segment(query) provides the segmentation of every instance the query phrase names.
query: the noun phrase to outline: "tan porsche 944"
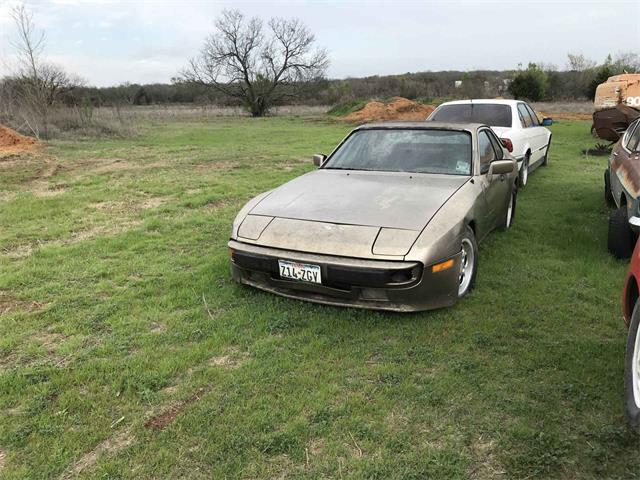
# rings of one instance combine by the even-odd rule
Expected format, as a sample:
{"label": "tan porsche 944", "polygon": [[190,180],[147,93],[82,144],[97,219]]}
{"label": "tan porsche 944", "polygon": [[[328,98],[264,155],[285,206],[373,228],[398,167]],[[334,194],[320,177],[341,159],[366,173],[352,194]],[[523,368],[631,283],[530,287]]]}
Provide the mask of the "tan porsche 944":
{"label": "tan porsche 944", "polygon": [[517,169],[515,161],[488,126],[477,124],[449,124],[430,122],[390,122],[361,126],[352,131],[329,156],[315,155],[314,162],[319,168],[252,199],[241,210],[234,221],[230,240],[232,277],[235,281],[284,296],[333,305],[400,311],[419,311],[452,305],[473,288],[478,266],[478,243],[496,227],[509,228],[515,215]]}

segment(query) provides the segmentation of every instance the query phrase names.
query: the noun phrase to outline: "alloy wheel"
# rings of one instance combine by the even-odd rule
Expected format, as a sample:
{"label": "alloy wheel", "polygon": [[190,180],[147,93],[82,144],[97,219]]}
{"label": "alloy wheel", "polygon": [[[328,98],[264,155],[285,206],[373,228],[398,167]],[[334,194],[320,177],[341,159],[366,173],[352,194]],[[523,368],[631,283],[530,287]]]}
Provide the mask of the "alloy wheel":
{"label": "alloy wheel", "polygon": [[462,241],[462,250],[460,271],[459,278],[459,288],[458,295],[461,296],[465,294],[469,288],[473,277],[473,271],[475,263],[475,252],[471,240],[465,237]]}

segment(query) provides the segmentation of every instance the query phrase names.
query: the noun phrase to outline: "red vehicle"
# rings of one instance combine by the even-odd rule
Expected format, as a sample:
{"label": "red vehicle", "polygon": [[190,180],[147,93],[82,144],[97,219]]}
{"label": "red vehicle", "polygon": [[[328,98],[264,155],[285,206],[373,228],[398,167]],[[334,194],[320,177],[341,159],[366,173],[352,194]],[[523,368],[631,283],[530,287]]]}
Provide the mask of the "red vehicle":
{"label": "red vehicle", "polygon": [[625,400],[627,416],[632,429],[640,434],[640,304],[638,300],[640,295],[639,287],[640,283],[640,242],[637,241],[631,260],[628,272],[625,280],[622,298],[622,305],[624,320],[629,330],[625,355],[624,370]]}

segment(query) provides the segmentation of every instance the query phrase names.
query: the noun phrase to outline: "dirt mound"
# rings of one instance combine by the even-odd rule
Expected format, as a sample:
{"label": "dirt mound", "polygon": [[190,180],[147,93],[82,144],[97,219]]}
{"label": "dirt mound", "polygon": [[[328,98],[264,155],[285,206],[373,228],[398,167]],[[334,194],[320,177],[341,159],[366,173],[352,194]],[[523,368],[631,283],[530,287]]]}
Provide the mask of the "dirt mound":
{"label": "dirt mound", "polygon": [[24,136],[5,126],[0,124],[0,154],[27,152],[32,151],[36,149],[38,144],[36,140],[32,138]]}
{"label": "dirt mound", "polygon": [[434,106],[422,104],[400,97],[394,97],[390,103],[385,103],[377,101],[372,101],[368,103],[360,110],[354,112],[344,117],[345,121],[357,123],[366,123],[380,121],[400,120],[401,121],[424,121],[435,108]]}

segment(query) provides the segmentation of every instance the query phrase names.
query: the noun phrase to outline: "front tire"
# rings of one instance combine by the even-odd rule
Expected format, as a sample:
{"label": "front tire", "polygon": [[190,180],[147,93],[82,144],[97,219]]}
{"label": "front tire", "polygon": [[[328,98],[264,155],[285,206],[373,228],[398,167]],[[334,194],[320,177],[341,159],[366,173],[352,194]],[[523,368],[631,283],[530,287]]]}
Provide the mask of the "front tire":
{"label": "front tire", "polygon": [[626,205],[623,204],[617,209],[612,212],[609,218],[608,237],[608,251],[618,259],[625,259],[630,257],[633,250],[635,235],[629,226]]}
{"label": "front tire", "polygon": [[636,302],[631,318],[625,355],[624,369],[625,403],[627,418],[631,429],[640,434],[640,302]]}
{"label": "front tire", "polygon": [[473,230],[468,225],[463,234],[461,242],[462,256],[461,255],[459,280],[458,299],[462,298],[468,294],[474,287],[477,273],[478,257],[478,247]]}
{"label": "front tire", "polygon": [[610,172],[608,168],[604,173],[604,193],[605,201],[608,206],[614,206],[615,203],[611,189],[610,176]]}
{"label": "front tire", "polygon": [[512,226],[515,216],[516,211],[517,195],[517,191],[514,185],[514,188],[510,196],[505,215],[504,222],[502,228],[504,230],[508,230]]}

